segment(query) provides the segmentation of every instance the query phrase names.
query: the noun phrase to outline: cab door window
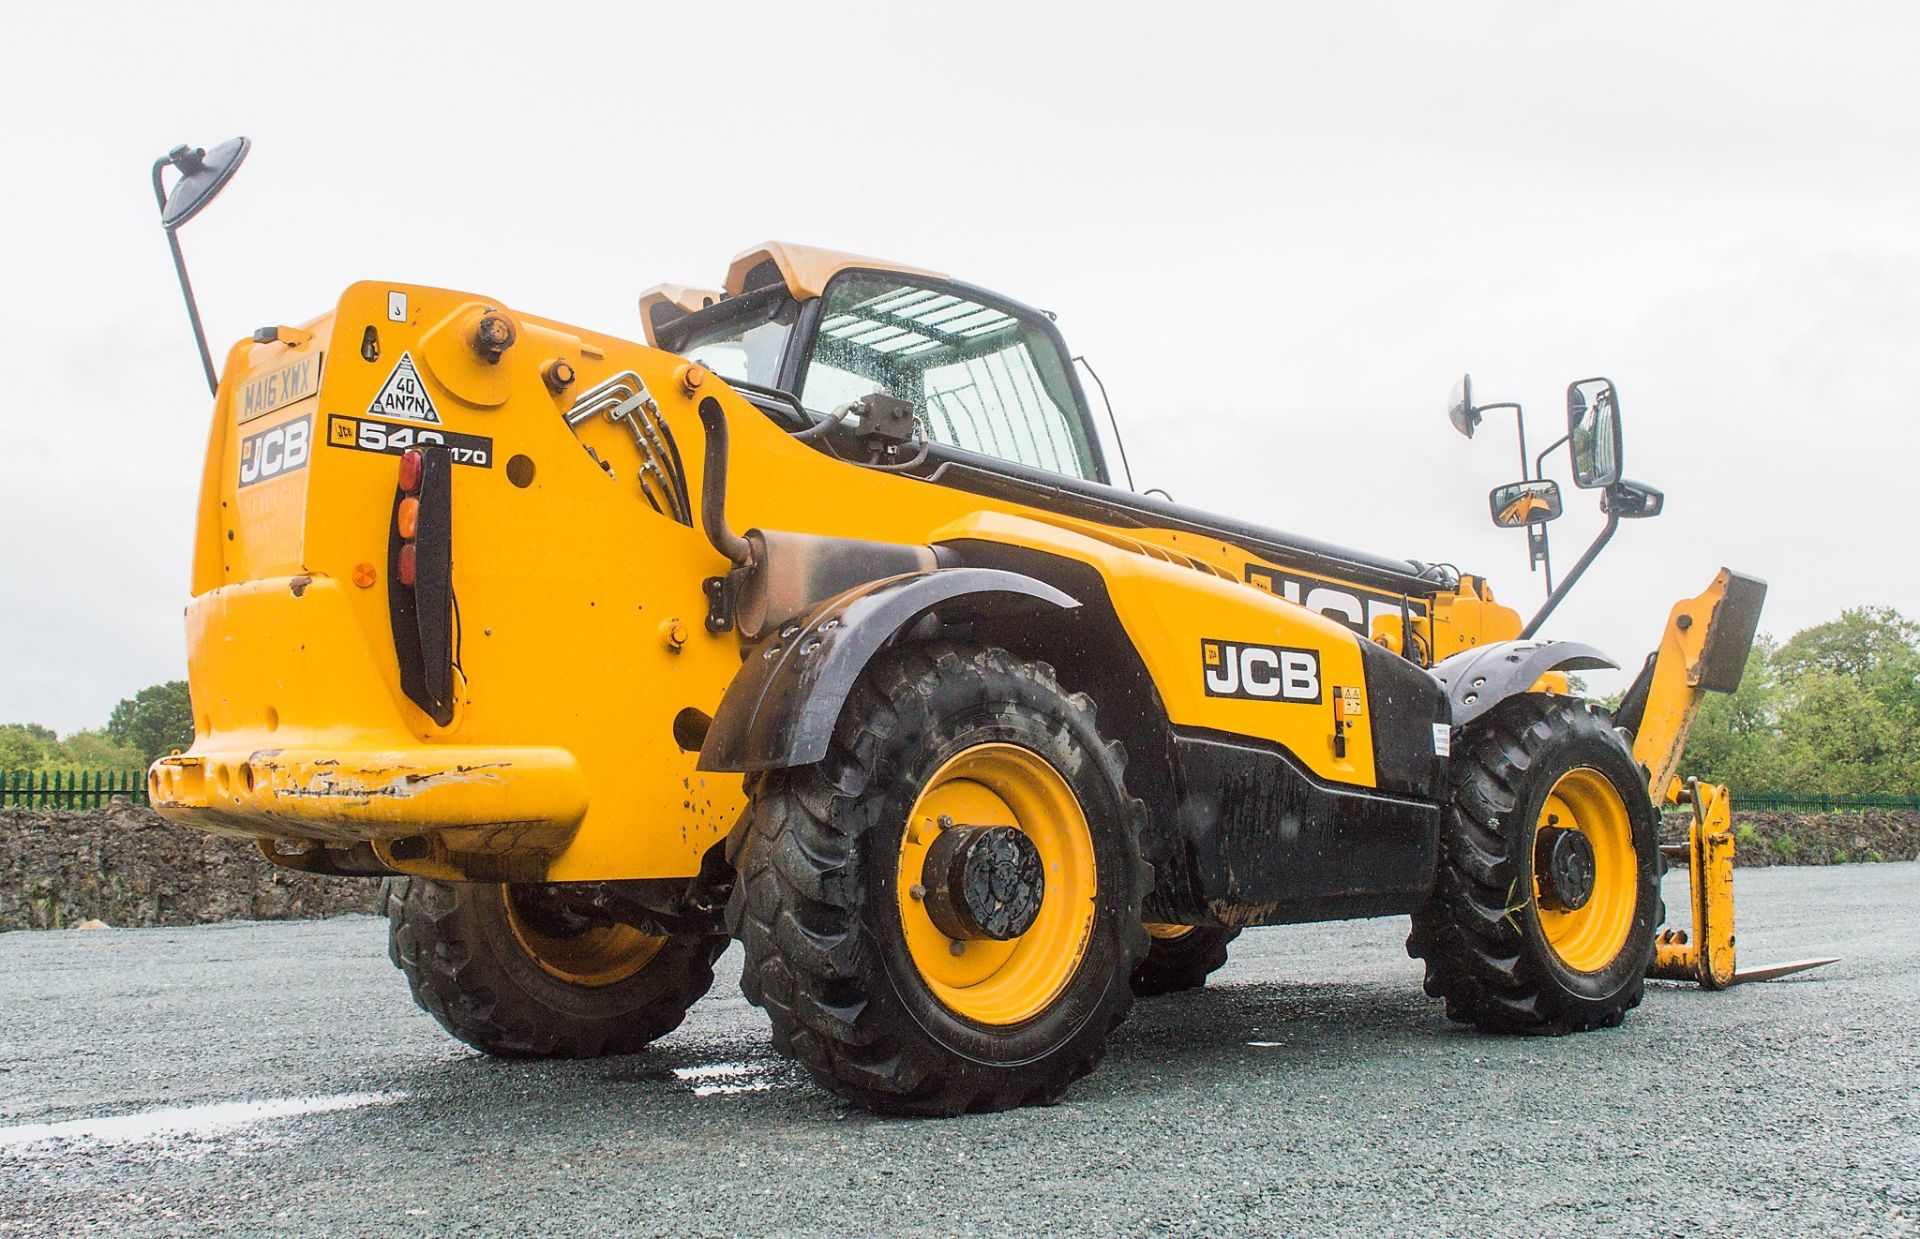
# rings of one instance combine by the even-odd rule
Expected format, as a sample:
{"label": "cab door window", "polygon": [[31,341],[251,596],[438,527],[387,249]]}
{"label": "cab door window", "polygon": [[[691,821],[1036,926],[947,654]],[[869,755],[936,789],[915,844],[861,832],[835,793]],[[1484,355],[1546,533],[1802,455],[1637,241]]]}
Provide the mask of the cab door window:
{"label": "cab door window", "polygon": [[977,300],[960,291],[873,272],[846,272],[830,284],[801,387],[802,404],[818,415],[877,390],[912,402],[927,436],[935,443],[1084,479],[1098,478],[1085,421],[1058,338],[1042,322],[1023,312]]}

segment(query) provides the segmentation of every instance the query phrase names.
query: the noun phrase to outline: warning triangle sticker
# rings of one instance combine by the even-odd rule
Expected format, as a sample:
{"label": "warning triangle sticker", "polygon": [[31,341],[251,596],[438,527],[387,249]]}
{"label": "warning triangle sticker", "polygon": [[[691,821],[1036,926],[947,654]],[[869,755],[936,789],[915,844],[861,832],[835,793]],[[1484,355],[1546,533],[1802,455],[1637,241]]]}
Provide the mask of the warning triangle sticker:
{"label": "warning triangle sticker", "polygon": [[368,409],[368,415],[400,418],[440,425],[441,419],[408,351],[403,352],[398,362]]}

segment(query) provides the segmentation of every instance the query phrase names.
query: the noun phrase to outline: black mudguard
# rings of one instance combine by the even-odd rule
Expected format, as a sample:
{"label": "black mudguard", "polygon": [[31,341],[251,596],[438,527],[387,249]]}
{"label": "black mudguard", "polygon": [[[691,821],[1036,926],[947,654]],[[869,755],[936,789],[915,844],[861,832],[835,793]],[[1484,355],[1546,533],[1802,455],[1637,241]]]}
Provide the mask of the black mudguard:
{"label": "black mudguard", "polygon": [[782,626],[748,651],[746,659],[719,706],[701,747],[698,770],[718,772],[750,772],[808,765],[823,758],[847,697],[871,658],[896,637],[935,612],[948,624],[1073,608],[1080,604],[1071,596],[1031,577],[999,569],[959,567],[898,576],[858,586],[822,603],[805,616]]}
{"label": "black mudguard", "polygon": [[1451,707],[1453,728],[1462,727],[1504,699],[1525,692],[1547,672],[1618,668],[1617,664],[1596,648],[1581,643],[1514,640],[1475,647],[1440,661],[1429,672],[1446,690]]}

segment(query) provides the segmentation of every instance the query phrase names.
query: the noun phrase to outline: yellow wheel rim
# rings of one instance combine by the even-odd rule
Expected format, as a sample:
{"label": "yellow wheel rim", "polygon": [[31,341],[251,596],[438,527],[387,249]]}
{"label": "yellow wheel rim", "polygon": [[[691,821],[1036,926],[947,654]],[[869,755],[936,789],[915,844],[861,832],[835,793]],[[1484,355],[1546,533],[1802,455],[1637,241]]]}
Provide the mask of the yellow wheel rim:
{"label": "yellow wheel rim", "polygon": [[1151,938],[1158,940],[1176,940],[1184,937],[1193,931],[1193,926],[1156,923],[1143,923]]}
{"label": "yellow wheel rim", "polygon": [[1535,841],[1549,827],[1579,831],[1593,851],[1594,871],[1592,894],[1583,906],[1569,910],[1551,909],[1540,902],[1542,879],[1535,865],[1534,896],[1539,924],[1548,944],[1566,967],[1589,974],[1604,969],[1617,957],[1631,931],[1638,891],[1638,864],[1633,845],[1630,813],[1615,786],[1599,771],[1581,766],[1564,774],[1550,791],[1536,824]]}
{"label": "yellow wheel rim", "polygon": [[604,987],[630,978],[650,963],[667,941],[664,937],[648,935],[631,925],[617,924],[591,927],[575,933],[553,933],[541,928],[535,917],[519,905],[521,898],[510,886],[500,886],[508,927],[524,952],[544,971],[559,980],[584,987]]}
{"label": "yellow wheel rim", "polygon": [[[1018,1024],[1043,1012],[1065,988],[1085,955],[1094,925],[1098,884],[1091,833],[1079,801],[1063,777],[1042,757],[1014,744],[990,743],[966,749],[943,764],[922,788],[903,831],[897,875],[899,914],[906,945],[922,981],[949,1010],[976,1023],[999,1026]],[[1025,834],[1039,853],[1045,885],[1039,912],[1025,933],[1008,941],[972,940],[957,943],[936,926],[915,890],[922,883],[926,856],[943,824],[1015,827]]]}

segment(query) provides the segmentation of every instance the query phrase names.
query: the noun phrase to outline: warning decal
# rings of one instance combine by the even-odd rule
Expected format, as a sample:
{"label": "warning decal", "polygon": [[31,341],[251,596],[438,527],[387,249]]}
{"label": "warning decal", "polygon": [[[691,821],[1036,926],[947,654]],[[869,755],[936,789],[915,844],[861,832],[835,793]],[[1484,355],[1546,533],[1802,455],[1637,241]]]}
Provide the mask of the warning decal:
{"label": "warning decal", "polygon": [[392,372],[367,410],[370,415],[397,417],[419,422],[439,424],[441,420],[421,379],[409,352],[404,350]]}

